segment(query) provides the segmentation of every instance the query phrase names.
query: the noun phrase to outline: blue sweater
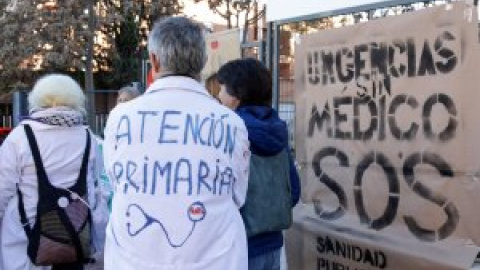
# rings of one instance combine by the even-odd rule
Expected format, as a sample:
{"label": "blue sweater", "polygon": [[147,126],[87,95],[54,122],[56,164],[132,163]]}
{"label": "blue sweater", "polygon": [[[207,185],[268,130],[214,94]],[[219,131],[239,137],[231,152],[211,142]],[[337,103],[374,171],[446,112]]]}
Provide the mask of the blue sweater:
{"label": "blue sweater", "polygon": [[[280,119],[276,111],[270,107],[262,106],[240,106],[236,111],[239,116],[244,120],[248,133],[248,138],[250,142],[250,149],[253,154],[264,156],[270,156],[275,155],[284,149],[289,147],[288,142],[288,130],[285,122]],[[248,239],[248,256],[251,258],[283,247],[283,236],[281,231],[271,232],[255,236]],[[290,174],[292,202],[292,207],[298,203],[300,195],[300,184],[298,174],[291,157],[290,158]]]}

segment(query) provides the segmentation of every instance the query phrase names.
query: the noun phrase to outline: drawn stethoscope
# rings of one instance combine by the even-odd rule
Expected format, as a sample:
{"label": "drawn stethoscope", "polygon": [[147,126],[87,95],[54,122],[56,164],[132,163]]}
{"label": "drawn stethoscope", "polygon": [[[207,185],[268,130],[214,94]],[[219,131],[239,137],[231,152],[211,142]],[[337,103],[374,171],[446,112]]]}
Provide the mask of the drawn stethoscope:
{"label": "drawn stethoscope", "polygon": [[173,243],[169,236],[168,232],[162,222],[148,214],[137,204],[130,204],[127,208],[126,214],[127,218],[131,216],[131,210],[136,209],[144,216],[145,220],[144,225],[135,230],[132,229],[132,224],[129,222],[127,222],[127,232],[131,237],[135,237],[143,231],[149,227],[154,224],[158,224],[163,231],[166,237],[168,242],[173,248],[177,248],[183,246],[192,234],[195,228],[197,222],[201,221],[205,218],[206,214],[206,209],[203,203],[198,201],[191,204],[187,209],[187,215],[189,219],[192,223],[192,227],[190,231],[183,241],[179,244]]}

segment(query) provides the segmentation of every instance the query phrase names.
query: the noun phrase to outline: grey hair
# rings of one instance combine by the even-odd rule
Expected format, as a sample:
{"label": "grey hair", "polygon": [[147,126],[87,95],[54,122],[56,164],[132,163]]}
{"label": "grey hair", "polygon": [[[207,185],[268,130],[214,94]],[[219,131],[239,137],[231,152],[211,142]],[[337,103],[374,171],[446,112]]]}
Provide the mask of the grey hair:
{"label": "grey hair", "polygon": [[118,90],[118,95],[125,93],[132,97],[132,98],[136,98],[136,97],[140,96],[141,93],[134,87],[132,86],[124,86]]}
{"label": "grey hair", "polygon": [[149,35],[148,42],[148,49],[149,53],[154,54],[158,59],[162,68],[165,73],[171,73],[179,75],[187,75],[198,79],[201,71],[205,65],[207,59],[204,33],[205,29],[202,25],[184,17],[171,17],[158,21],[154,24],[153,28]]}
{"label": "grey hair", "polygon": [[86,98],[79,84],[69,76],[58,74],[52,74],[41,77],[35,84],[28,97],[29,107],[30,111],[36,110],[42,108],[47,108],[63,106],[71,108],[84,114],[86,114],[85,105]]}

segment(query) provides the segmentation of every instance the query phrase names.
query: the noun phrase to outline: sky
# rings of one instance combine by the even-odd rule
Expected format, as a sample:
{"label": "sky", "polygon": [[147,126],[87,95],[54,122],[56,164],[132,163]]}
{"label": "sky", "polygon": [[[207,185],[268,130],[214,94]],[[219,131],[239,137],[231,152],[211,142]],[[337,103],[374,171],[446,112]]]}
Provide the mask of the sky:
{"label": "sky", "polygon": [[331,1],[323,0],[325,1],[317,0],[299,0],[295,1],[289,0],[265,0],[267,7],[267,20],[270,21],[294,17],[316,13],[341,9],[347,7],[351,7],[363,5],[373,3],[386,1],[384,0],[337,0]]}
{"label": "sky", "polygon": [[[221,17],[217,14],[214,14],[209,8],[206,0],[201,1],[200,3],[196,3],[192,0],[183,0],[184,5],[184,14],[195,19],[196,20],[201,21],[206,24],[212,23],[217,24],[226,24],[226,20]],[[259,0],[258,2],[262,4],[266,2],[266,0]]]}
{"label": "sky", "polygon": [[219,16],[220,15],[215,14],[210,10],[208,6],[207,1],[203,1],[199,3],[194,3],[193,0],[184,0],[184,13],[185,15],[194,19],[198,21],[200,21],[208,25],[209,23],[222,24],[226,24],[226,21]]}
{"label": "sky", "polygon": [[[270,21],[278,20],[328,11],[332,11],[349,7],[352,7],[381,2],[385,2],[387,0],[316,0],[261,0],[258,2],[267,4],[267,20]],[[220,24],[225,24],[225,20],[218,15],[213,13],[208,7],[207,1],[205,0],[198,3],[194,3],[193,0],[184,0],[185,6],[184,11],[187,16],[192,17],[207,24],[211,23]]]}

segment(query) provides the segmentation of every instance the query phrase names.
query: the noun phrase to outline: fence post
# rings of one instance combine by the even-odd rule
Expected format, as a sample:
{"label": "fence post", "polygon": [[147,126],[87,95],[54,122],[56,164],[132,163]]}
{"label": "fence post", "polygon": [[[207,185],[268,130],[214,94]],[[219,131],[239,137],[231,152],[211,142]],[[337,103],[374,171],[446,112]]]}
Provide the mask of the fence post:
{"label": "fence post", "polygon": [[273,89],[272,98],[272,107],[278,112],[280,99],[279,74],[280,73],[279,69],[280,47],[280,25],[276,23],[271,24],[273,34],[271,33],[273,35],[272,40],[271,64],[272,66],[272,91]]}
{"label": "fence post", "polygon": [[12,109],[13,113],[12,117],[13,123],[13,127],[17,126],[18,124],[21,120],[22,116],[24,116],[28,115],[28,113],[27,92],[23,90],[18,90],[13,93],[13,104]]}

